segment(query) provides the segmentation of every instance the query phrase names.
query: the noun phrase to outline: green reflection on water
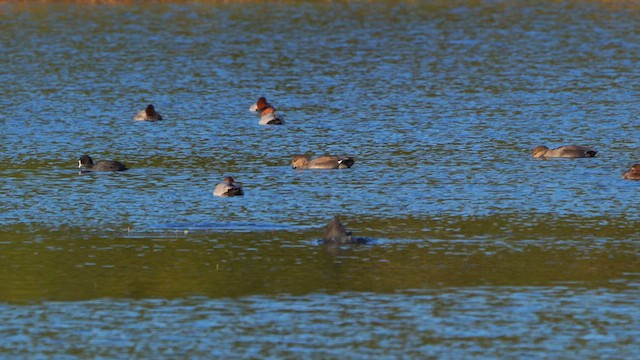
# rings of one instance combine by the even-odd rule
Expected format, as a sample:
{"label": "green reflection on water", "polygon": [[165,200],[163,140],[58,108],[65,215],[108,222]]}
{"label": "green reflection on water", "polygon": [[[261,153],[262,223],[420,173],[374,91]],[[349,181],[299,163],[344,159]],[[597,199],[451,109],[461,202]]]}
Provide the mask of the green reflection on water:
{"label": "green reflection on water", "polygon": [[243,232],[185,231],[143,232],[83,233],[76,229],[55,229],[15,226],[2,229],[0,252],[0,301],[23,302],[46,300],[78,300],[98,298],[169,298],[198,295],[216,298],[266,294],[357,291],[378,292],[445,287],[488,286],[547,286],[562,283],[576,283],[587,287],[626,286],[638,277],[640,246],[636,243],[638,224],[621,219],[553,219],[549,217],[535,217],[525,224],[518,215],[497,215],[479,218],[408,219],[352,221],[348,223],[356,234],[378,239],[371,246],[331,248],[316,245],[314,240],[320,237],[323,228],[301,231]]}

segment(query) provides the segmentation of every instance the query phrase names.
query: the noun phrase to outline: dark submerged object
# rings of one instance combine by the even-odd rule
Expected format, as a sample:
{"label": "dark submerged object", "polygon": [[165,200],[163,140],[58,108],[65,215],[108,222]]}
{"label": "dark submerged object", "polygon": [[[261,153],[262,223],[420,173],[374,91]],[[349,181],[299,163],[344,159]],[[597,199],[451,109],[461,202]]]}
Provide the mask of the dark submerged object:
{"label": "dark submerged object", "polygon": [[154,106],[151,104],[150,104],[145,108],[145,112],[147,119],[148,120],[153,121],[162,120],[162,116],[158,113],[155,110]]}
{"label": "dark submerged object", "polygon": [[353,237],[352,232],[347,230],[346,228],[341,222],[337,214],[327,225],[322,241],[323,244],[330,245],[362,244],[366,244],[368,242],[366,238]]}
{"label": "dark submerged object", "polygon": [[117,161],[105,160],[99,161],[96,163],[94,163],[91,157],[87,155],[84,155],[79,158],[79,168],[85,167],[86,171],[111,171],[111,172],[128,170],[128,168],[123,164]]}

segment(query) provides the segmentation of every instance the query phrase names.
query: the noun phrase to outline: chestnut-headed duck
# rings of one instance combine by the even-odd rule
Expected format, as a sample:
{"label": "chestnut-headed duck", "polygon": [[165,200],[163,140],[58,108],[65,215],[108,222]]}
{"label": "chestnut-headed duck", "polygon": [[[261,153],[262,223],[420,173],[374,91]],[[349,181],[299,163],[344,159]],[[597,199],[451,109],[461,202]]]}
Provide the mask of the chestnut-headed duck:
{"label": "chestnut-headed duck", "polygon": [[150,103],[145,109],[140,111],[134,116],[134,120],[143,121],[155,121],[162,120],[162,116],[158,113],[155,110],[154,106]]}
{"label": "chestnut-headed duck", "polygon": [[322,243],[326,245],[334,245],[357,244],[368,244],[368,239],[364,238],[354,237],[352,236],[352,232],[347,230],[345,226],[342,224],[338,215],[336,215],[327,225],[322,239]]}
{"label": "chestnut-headed duck", "polygon": [[280,115],[276,113],[276,109],[272,105],[268,103],[265,97],[260,97],[256,103],[250,106],[250,111],[254,112],[260,115],[261,117],[259,121],[259,125],[280,125],[284,124],[284,118]]}
{"label": "chestnut-headed duck", "polygon": [[321,157],[311,160],[307,157],[302,155],[295,155],[292,160],[292,167],[295,169],[341,169],[350,168],[354,164],[354,160],[349,157],[325,156]]}
{"label": "chestnut-headed duck", "polygon": [[256,103],[250,106],[250,111],[258,113],[262,113],[265,110],[271,108],[274,112],[276,109],[269,103],[268,103],[265,97],[260,97]]}
{"label": "chestnut-headed duck", "polygon": [[632,165],[630,170],[624,173],[623,176],[624,179],[635,180],[640,180],[640,164],[635,164],[633,165]]}
{"label": "chestnut-headed duck", "polygon": [[534,148],[532,154],[533,158],[587,158],[594,157],[598,152],[589,147],[581,146],[572,146],[561,146],[554,149],[550,149],[545,146],[538,146]]}
{"label": "chestnut-headed duck", "polygon": [[87,155],[84,155],[79,158],[78,163],[79,168],[85,167],[86,171],[111,171],[111,172],[128,170],[128,168],[123,164],[117,161],[105,160],[101,160],[94,164],[94,163],[91,157]]}
{"label": "chestnut-headed duck", "polygon": [[225,177],[222,183],[217,184],[213,192],[213,196],[227,197],[236,196],[240,196],[244,195],[242,187],[238,184],[237,184],[233,178],[229,176],[230,177]]}

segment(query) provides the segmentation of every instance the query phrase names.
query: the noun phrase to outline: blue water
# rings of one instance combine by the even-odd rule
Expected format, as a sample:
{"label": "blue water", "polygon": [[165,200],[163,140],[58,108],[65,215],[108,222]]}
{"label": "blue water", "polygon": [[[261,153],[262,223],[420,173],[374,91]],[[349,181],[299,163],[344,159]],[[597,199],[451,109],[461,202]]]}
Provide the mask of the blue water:
{"label": "blue water", "polygon": [[[640,47],[637,24],[640,8],[634,1],[497,1],[386,1],[369,2],[159,3],[148,4],[0,3],[0,283],[8,284],[0,292],[0,357],[32,358],[333,357],[632,358],[640,349],[638,299],[637,191],[640,183],[622,180],[621,173],[640,160],[637,119]],[[377,239],[372,246],[331,255],[318,248],[323,225],[335,214],[341,214],[355,234]],[[337,171],[298,171],[290,168],[293,154],[326,155],[354,156],[354,168]],[[595,159],[533,160],[530,150],[537,145],[558,146],[571,144],[591,146],[599,151]],[[132,170],[115,174],[78,174],[77,159],[84,154],[123,162]],[[263,95],[286,117],[286,126],[264,127],[247,108]],[[215,199],[210,192],[224,176],[233,176],[246,190],[243,198]],[[134,122],[133,115],[151,102],[165,118],[157,123]],[[531,279],[513,259],[524,253],[530,256]],[[217,278],[213,269],[230,264],[228,277]],[[325,279],[317,273],[325,266],[331,269]],[[428,268],[420,261],[440,261]]]}
{"label": "blue water", "polygon": [[0,324],[0,332],[5,334],[0,350],[9,356],[35,350],[44,355],[66,353],[68,358],[85,357],[127,358],[134,354],[142,354],[146,357],[183,358],[239,357],[244,358],[365,358],[430,357],[453,359],[463,357],[486,358],[522,357],[543,358],[586,358],[596,355],[607,358],[633,358],[640,352],[637,301],[628,297],[559,286],[555,288],[450,289],[446,294],[420,291],[394,294],[359,293],[317,294],[311,297],[286,296],[212,300],[206,299],[123,301],[103,300],[75,303],[57,303],[28,307],[0,306],[3,312],[11,311],[20,322]]}
{"label": "blue water", "polygon": [[[80,216],[89,227],[117,226],[125,222],[144,229],[168,222],[198,222],[247,219],[256,222],[315,223],[336,212],[368,217],[534,212],[568,214],[602,213],[637,217],[632,201],[636,186],[620,181],[620,174],[636,161],[635,125],[638,41],[630,28],[636,11],[602,9],[599,4],[463,4],[459,6],[383,2],[372,4],[266,4],[118,6],[46,5],[41,8],[4,4],[2,88],[0,106],[2,115],[3,209],[1,224],[36,223],[76,225]],[[288,166],[296,153],[347,155],[357,159],[350,172],[316,173],[293,172]],[[598,149],[598,159],[577,162],[531,161],[530,150],[538,145],[580,144]],[[132,171],[114,176],[74,176],[78,157],[86,153],[97,159],[114,159],[125,162]],[[246,109],[260,96],[266,96],[288,118],[288,125],[276,128],[259,126]],[[230,203],[210,198],[212,188],[227,174],[244,184],[247,196],[232,214],[224,210]],[[167,119],[157,123],[135,123],[131,117],[151,102]],[[259,21],[252,13],[266,14],[273,21]],[[96,210],[95,216],[83,216],[90,207]]]}

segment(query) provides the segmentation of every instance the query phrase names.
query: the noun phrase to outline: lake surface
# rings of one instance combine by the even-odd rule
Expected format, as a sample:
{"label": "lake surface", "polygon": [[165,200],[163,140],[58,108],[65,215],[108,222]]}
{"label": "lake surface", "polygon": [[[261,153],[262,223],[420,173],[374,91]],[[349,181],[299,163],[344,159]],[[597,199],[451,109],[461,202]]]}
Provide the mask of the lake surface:
{"label": "lake surface", "polygon": [[[559,358],[634,358],[640,353],[640,218],[637,198],[640,182],[622,180],[621,174],[639,160],[640,4],[634,1],[462,1],[284,2],[164,2],[148,4],[0,3],[0,357],[5,358]],[[293,154],[316,156],[329,154],[355,157],[352,169],[335,171],[302,171],[290,169]],[[371,239],[367,246],[326,247],[319,244],[325,224],[337,213],[353,234]],[[530,151],[539,144],[553,147],[569,144],[592,146],[600,153],[593,159],[533,160]],[[82,155],[125,162],[131,170],[113,174],[78,173],[77,160]],[[263,127],[247,108],[263,95],[287,118],[284,126]],[[242,198],[214,198],[211,191],[224,176],[233,176],[246,190]],[[134,122],[133,115],[151,102],[165,119],[158,122]]]}

